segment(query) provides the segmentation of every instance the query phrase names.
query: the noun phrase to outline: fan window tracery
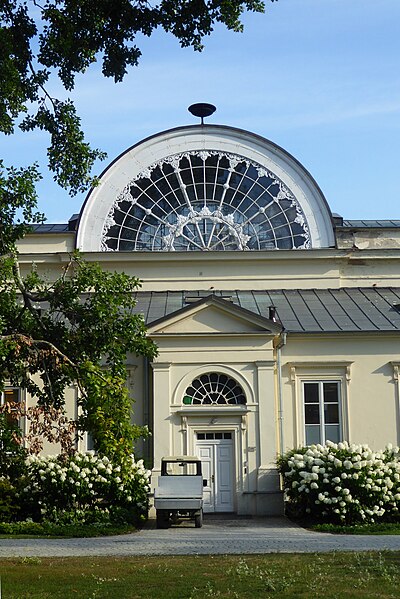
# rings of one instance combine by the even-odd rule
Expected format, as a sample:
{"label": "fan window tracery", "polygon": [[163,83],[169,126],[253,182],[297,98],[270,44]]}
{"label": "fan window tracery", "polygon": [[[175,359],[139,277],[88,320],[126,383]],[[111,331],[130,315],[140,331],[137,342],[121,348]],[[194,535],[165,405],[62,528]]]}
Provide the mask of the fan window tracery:
{"label": "fan window tracery", "polygon": [[201,251],[234,250],[296,249],[310,247],[310,237],[306,219],[298,202],[289,189],[273,174],[260,165],[241,156],[217,151],[191,151],[168,157],[150,166],[129,183],[114,203],[103,228],[102,247],[103,251]]}
{"label": "fan window tracery", "polygon": [[187,388],[183,398],[183,405],[242,405],[246,404],[246,397],[242,388],[233,378],[221,373],[214,372],[204,374],[192,381],[191,385]]}

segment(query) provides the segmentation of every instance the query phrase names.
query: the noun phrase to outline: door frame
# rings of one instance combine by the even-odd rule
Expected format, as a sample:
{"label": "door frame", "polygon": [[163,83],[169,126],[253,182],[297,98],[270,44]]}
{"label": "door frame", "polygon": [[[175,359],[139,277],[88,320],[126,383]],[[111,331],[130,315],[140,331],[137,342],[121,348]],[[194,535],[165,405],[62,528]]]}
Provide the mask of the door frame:
{"label": "door frame", "polygon": [[247,434],[246,417],[241,413],[231,413],[229,417],[227,414],[218,414],[218,417],[212,417],[209,412],[201,415],[197,414],[188,415],[185,410],[185,415],[181,414],[182,422],[181,431],[183,434],[182,452],[191,455],[195,454],[197,433],[218,432],[227,432],[232,434],[232,458],[233,462],[232,466],[233,484],[233,513],[238,511],[238,497],[244,490],[244,481],[246,478],[246,466],[247,462],[246,451],[246,438]]}
{"label": "door frame", "polygon": [[[212,447],[212,458],[211,475],[213,478],[212,485],[210,485],[211,491],[211,496],[213,500],[213,509],[208,513],[217,513],[226,511],[230,513],[235,511],[236,483],[235,470],[235,465],[234,436],[233,431],[221,431],[216,428],[212,431],[208,430],[207,432],[199,431],[194,431],[195,439],[195,454],[201,456],[197,453],[200,447]],[[219,503],[219,494],[222,490],[219,481],[218,452],[218,447],[229,447],[230,453],[230,478],[231,482],[230,489],[232,502],[229,510],[219,509],[215,509]],[[229,438],[198,439],[198,434],[230,434]]]}

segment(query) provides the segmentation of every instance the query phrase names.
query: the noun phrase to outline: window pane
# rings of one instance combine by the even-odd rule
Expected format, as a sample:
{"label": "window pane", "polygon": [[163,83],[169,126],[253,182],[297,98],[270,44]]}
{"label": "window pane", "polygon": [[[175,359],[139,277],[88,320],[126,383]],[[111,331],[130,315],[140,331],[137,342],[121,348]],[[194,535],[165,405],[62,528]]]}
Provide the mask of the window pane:
{"label": "window pane", "polygon": [[326,382],[323,384],[324,396],[324,400],[325,402],[334,403],[338,403],[338,383],[336,382]]}
{"label": "window pane", "polygon": [[320,433],[320,427],[318,426],[307,426],[305,427],[306,437],[306,445],[316,444],[321,442]]}
{"label": "window pane", "polygon": [[5,389],[3,393],[4,397],[4,403],[16,402],[20,402],[19,395],[19,391],[18,387],[13,389]]}
{"label": "window pane", "polygon": [[335,443],[341,442],[341,438],[340,429],[339,425],[328,425],[326,426],[325,427],[325,441],[331,441]]}
{"label": "window pane", "polygon": [[339,405],[337,404],[325,404],[324,407],[324,415],[325,423],[328,424],[338,424],[339,422]]}
{"label": "window pane", "polygon": [[317,383],[304,383],[304,399],[305,403],[318,403],[319,401],[319,384]]}
{"label": "window pane", "polygon": [[306,405],[305,406],[305,423],[308,424],[320,424],[319,404],[308,404]]}

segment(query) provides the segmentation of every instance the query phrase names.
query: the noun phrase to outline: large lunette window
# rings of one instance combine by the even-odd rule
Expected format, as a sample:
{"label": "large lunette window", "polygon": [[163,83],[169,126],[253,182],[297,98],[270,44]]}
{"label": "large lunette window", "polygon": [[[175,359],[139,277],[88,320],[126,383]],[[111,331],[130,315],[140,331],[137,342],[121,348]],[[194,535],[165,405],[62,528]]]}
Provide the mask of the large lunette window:
{"label": "large lunette window", "polygon": [[204,374],[193,380],[190,386],[186,390],[183,399],[183,405],[239,405],[246,404],[246,398],[242,388],[233,378],[221,373],[214,372]]}
{"label": "large lunette window", "polygon": [[304,409],[305,437],[307,445],[320,443],[323,444],[328,440],[336,443],[342,440],[341,406],[340,385],[340,381],[303,381]]}
{"label": "large lunette window", "polygon": [[207,151],[191,151],[171,156],[151,165],[131,181],[115,201],[108,215],[102,233],[101,246],[103,251],[207,251],[232,250],[300,249],[310,247],[310,237],[307,222],[299,203],[290,190],[273,174],[260,165],[240,155],[211,150]]}

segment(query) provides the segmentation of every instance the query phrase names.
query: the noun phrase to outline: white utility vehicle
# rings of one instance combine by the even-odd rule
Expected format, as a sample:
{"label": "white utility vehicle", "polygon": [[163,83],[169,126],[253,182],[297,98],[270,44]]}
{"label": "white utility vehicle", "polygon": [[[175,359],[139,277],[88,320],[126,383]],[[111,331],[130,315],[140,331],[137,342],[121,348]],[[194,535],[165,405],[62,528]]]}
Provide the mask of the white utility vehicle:
{"label": "white utility vehicle", "polygon": [[175,522],[181,518],[193,519],[196,528],[202,527],[203,518],[203,485],[201,461],[197,456],[171,456],[162,458],[161,465],[161,475],[158,479],[158,486],[155,490],[154,500],[157,522],[157,528],[168,528],[171,522]]}

